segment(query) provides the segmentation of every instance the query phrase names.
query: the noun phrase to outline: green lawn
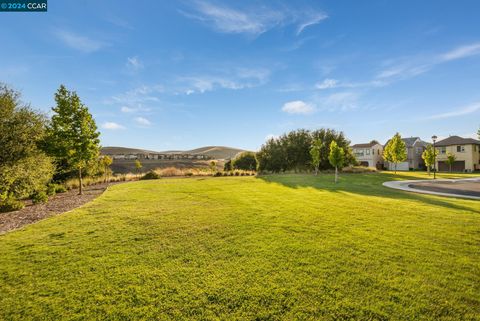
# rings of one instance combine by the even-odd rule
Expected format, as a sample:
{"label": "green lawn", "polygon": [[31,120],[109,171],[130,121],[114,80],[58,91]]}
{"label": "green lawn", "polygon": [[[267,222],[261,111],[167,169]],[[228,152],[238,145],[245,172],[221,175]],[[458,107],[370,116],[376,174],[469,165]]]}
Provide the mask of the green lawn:
{"label": "green lawn", "polygon": [[99,198],[80,209],[45,220],[17,231],[0,236],[0,320],[58,320],[62,319],[161,320],[480,320],[480,202],[408,193],[383,187],[381,183],[386,180],[424,178],[425,174],[413,173],[343,174],[336,186],[331,175],[282,175],[278,176],[171,179],[135,182],[113,186]]}

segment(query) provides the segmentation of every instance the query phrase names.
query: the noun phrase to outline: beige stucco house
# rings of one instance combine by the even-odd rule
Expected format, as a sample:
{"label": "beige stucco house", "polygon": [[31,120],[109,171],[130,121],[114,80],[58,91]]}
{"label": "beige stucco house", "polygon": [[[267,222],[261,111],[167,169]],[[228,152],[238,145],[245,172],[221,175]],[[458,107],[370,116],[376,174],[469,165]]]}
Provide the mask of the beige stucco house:
{"label": "beige stucco house", "polygon": [[457,158],[452,168],[453,171],[463,172],[465,171],[469,172],[477,170],[480,170],[480,141],[472,138],[464,138],[457,136],[451,136],[436,143],[435,145],[438,151],[438,155],[436,159],[436,168],[440,171],[449,171],[449,165],[447,165],[446,161],[448,153],[452,153]]}
{"label": "beige stucco house", "polygon": [[382,158],[383,151],[383,147],[379,142],[374,141],[364,144],[356,144],[351,146],[352,151],[360,165],[370,167],[375,167],[379,169],[383,168],[383,156]]}
{"label": "beige stucco house", "polygon": [[[407,151],[407,159],[405,162],[397,163],[396,170],[403,171],[407,171],[411,169],[424,169],[425,165],[423,160],[421,156],[423,152],[428,144],[420,139],[419,137],[411,137],[407,138],[402,138],[402,141],[405,143]],[[395,164],[386,162],[386,166],[390,171],[395,169]]]}

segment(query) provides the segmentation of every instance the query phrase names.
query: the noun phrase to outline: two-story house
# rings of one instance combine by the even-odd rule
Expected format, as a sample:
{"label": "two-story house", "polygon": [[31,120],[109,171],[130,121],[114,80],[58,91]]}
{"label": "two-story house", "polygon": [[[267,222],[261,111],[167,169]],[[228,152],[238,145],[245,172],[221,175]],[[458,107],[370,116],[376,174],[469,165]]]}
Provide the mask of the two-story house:
{"label": "two-story house", "polygon": [[456,159],[452,167],[452,171],[465,172],[465,171],[469,172],[477,170],[480,170],[480,141],[472,138],[464,138],[457,136],[451,136],[436,143],[435,145],[438,151],[438,155],[436,159],[436,168],[440,171],[449,171],[450,169],[446,161],[449,153],[453,154]]}
{"label": "two-story house", "polygon": [[351,146],[354,155],[361,166],[374,167],[378,169],[383,169],[383,156],[382,158],[383,150],[383,146],[376,141],[372,141],[372,142],[364,144],[356,144]]}
{"label": "two-story house", "polygon": [[[397,164],[396,169],[400,171],[407,171],[411,169],[425,169],[425,164],[421,156],[423,152],[428,144],[420,139],[419,137],[410,137],[408,138],[402,138],[402,141],[405,143],[407,151],[407,161],[403,162]],[[392,163],[386,163],[388,170],[394,170],[396,165]]]}

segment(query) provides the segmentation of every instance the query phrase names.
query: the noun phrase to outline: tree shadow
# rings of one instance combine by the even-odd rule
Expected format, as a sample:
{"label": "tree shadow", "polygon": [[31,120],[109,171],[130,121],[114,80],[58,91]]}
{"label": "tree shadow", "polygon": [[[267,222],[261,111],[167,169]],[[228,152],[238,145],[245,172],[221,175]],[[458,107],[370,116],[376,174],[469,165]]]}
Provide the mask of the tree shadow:
{"label": "tree shadow", "polygon": [[[386,187],[382,185],[383,182],[395,180],[412,180],[420,178],[402,174],[384,173],[367,173],[363,174],[341,174],[338,184],[334,184],[334,176],[330,174],[321,174],[317,176],[305,174],[303,175],[297,174],[261,175],[256,177],[268,183],[280,184],[290,188],[314,188],[318,190],[323,190],[336,193],[348,193],[361,195],[387,198],[399,200],[412,200],[421,202],[436,206],[458,210],[469,211],[480,215],[480,202],[473,200],[450,198],[441,196],[429,195],[399,190]],[[459,201],[469,205],[458,204]]]}

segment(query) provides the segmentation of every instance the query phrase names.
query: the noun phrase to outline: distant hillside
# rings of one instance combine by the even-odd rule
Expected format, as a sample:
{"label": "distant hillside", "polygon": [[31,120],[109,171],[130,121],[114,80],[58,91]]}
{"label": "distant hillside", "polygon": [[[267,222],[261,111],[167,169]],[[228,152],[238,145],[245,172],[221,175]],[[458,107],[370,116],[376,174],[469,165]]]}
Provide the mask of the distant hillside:
{"label": "distant hillside", "polygon": [[187,151],[185,151],[185,153],[194,154],[200,154],[209,156],[215,159],[227,159],[232,158],[239,153],[244,151],[245,150],[235,148],[220,146],[205,146],[207,147],[203,147]]}
{"label": "distant hillside", "polygon": [[128,154],[147,153],[158,153],[154,151],[140,149],[123,147],[102,147],[101,150],[101,154],[109,154],[107,155],[116,154]]}
{"label": "distant hillside", "polygon": [[161,152],[139,149],[134,148],[118,147],[103,147],[101,151],[102,154],[126,154],[149,153],[157,153],[174,154],[179,153],[183,154],[206,155],[215,159],[227,159],[232,158],[239,153],[244,151],[244,150],[236,148],[221,146],[207,146],[191,150],[181,151],[161,151]]}

